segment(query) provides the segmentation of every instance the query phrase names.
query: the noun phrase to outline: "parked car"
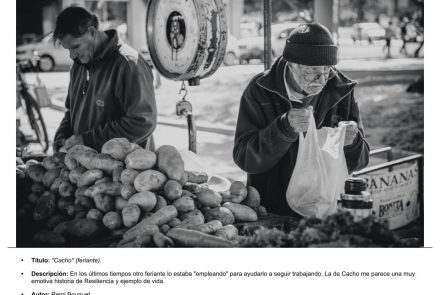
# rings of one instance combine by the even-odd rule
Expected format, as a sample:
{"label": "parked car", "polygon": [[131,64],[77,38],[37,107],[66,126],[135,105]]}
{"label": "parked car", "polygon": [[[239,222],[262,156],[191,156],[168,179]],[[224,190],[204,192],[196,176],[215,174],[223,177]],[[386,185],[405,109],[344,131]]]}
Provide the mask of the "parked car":
{"label": "parked car", "polygon": [[[253,59],[258,59],[263,60],[264,52],[264,36],[253,36],[255,37],[250,37],[239,39],[238,43],[240,51],[240,58],[239,56],[240,63],[247,63]],[[297,22],[284,22],[286,23],[273,24],[271,28],[271,38],[272,56],[273,58],[277,57],[282,54],[285,44],[285,42],[291,30],[295,28],[301,24]]]}
{"label": "parked car", "polygon": [[371,22],[364,22],[362,23],[357,23],[352,26],[352,34],[351,36],[353,41],[355,42],[358,40],[367,40],[371,44],[373,40],[380,40],[384,39],[385,35],[385,30],[379,23]]}
{"label": "parked car", "polygon": [[16,61],[30,59],[36,51],[40,55],[39,64],[39,70],[45,72],[52,71],[55,66],[70,66],[73,62],[69,56],[69,52],[61,46],[55,46],[51,41],[52,33],[41,38],[41,40],[34,42],[18,46],[16,49]]}

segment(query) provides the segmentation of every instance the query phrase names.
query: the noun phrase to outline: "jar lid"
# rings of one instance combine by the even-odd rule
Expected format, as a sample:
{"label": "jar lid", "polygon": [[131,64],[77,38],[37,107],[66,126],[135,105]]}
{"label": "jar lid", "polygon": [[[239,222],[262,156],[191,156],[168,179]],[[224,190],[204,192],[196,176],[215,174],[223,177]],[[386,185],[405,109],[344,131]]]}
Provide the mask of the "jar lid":
{"label": "jar lid", "polygon": [[367,188],[367,183],[366,179],[358,177],[350,177],[352,178],[348,178],[345,182],[345,192],[349,194],[354,194],[359,193],[366,190]]}

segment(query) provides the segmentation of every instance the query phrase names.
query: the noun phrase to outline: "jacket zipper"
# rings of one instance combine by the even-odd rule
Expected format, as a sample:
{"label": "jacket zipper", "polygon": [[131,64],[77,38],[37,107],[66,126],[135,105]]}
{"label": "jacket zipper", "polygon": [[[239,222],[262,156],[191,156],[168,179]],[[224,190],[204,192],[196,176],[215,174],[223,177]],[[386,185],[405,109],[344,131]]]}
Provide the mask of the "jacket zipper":
{"label": "jacket zipper", "polygon": [[86,73],[86,80],[83,87],[83,97],[84,97],[87,91],[87,90],[89,83],[90,77],[90,73],[88,69],[86,71],[87,75]]}

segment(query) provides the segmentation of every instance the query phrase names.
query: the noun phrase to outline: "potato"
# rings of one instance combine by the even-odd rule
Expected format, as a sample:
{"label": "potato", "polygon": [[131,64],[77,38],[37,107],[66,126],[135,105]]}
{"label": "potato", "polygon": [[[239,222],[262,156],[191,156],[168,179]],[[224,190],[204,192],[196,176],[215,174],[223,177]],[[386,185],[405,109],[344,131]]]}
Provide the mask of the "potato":
{"label": "potato", "polygon": [[69,173],[70,175],[70,170],[68,168],[64,167],[63,167],[61,171],[60,170],[59,178],[64,181],[69,181],[70,183]]}
{"label": "potato", "polygon": [[174,218],[174,219],[168,222],[168,225],[172,228],[179,225],[180,223],[181,225],[181,220],[177,218]]}
{"label": "potato", "polygon": [[191,228],[194,226],[200,225],[205,223],[205,217],[202,215],[192,215],[194,216],[190,216],[182,220],[182,222],[178,225],[174,227],[176,228]]}
{"label": "potato", "polygon": [[69,179],[71,183],[76,184],[78,180],[85,171],[86,173],[87,169],[85,167],[81,166],[78,167],[73,169],[72,169],[69,174]]}
{"label": "potato", "polygon": [[124,184],[133,184],[135,179],[140,172],[141,171],[139,171],[132,169],[125,169],[121,172],[120,181]]}
{"label": "potato", "polygon": [[45,174],[47,170],[43,165],[38,163],[39,164],[34,164],[28,167],[26,172],[30,179],[36,182],[42,182]]}
{"label": "potato", "polygon": [[166,175],[168,179],[172,179],[177,181],[181,180],[184,174],[184,163],[182,158],[180,154],[175,147],[168,145],[163,145],[156,150],[157,158],[157,165],[160,171]]}
{"label": "potato", "polygon": [[181,180],[180,178],[179,182],[182,186],[186,184],[187,182],[188,184],[188,176],[186,172],[185,171],[182,175]]}
{"label": "potato", "polygon": [[166,199],[163,197],[159,195],[156,195],[156,199],[157,199],[156,205],[153,209],[152,211],[155,212],[164,207],[168,205]]}
{"label": "potato", "polygon": [[85,191],[85,195],[89,197],[92,197],[99,194],[104,194],[112,196],[119,196],[121,195],[122,183],[114,182],[110,182],[112,183],[103,183],[95,184],[91,186]]}
{"label": "potato", "polygon": [[37,243],[44,245],[57,246],[64,245],[66,241],[62,235],[51,231],[46,230],[42,230],[40,231],[35,233],[33,237],[33,240]]}
{"label": "potato", "polygon": [[260,205],[260,195],[257,189],[251,186],[248,186],[247,189],[247,196],[242,203],[242,204],[250,207],[256,211],[257,211],[257,209]]}
{"label": "potato", "polygon": [[238,235],[238,230],[234,225],[230,224],[228,224],[219,229],[215,232],[215,236],[217,236],[223,238],[227,240],[231,240],[237,237]]}
{"label": "potato", "polygon": [[168,200],[173,201],[181,197],[182,195],[182,186],[178,181],[170,179],[171,180],[167,180],[164,186],[164,193]]}
{"label": "potato", "polygon": [[86,196],[85,193],[85,191],[89,188],[87,187],[80,187],[76,189],[74,196],[77,197],[82,196]]}
{"label": "potato", "polygon": [[183,190],[189,191],[190,192],[194,194],[200,193],[202,191],[209,189],[209,188],[208,184],[204,183],[205,184],[197,184],[188,182],[183,186]]}
{"label": "potato", "polygon": [[94,201],[91,199],[87,197],[83,196],[79,196],[75,198],[74,203],[82,206],[88,210],[94,208],[95,206]]}
{"label": "potato", "polygon": [[75,200],[73,197],[61,197],[58,201],[57,205],[58,209],[62,211],[66,211],[69,206],[74,204]]}
{"label": "potato", "polygon": [[64,221],[58,224],[54,227],[53,232],[57,233],[58,234],[64,235],[68,233],[69,233],[70,228],[73,226],[73,220],[66,220],[68,221]]}
{"label": "potato", "polygon": [[78,187],[87,186],[94,184],[96,180],[97,180],[103,177],[104,176],[104,172],[102,170],[96,169],[90,169],[92,170],[88,170],[81,174],[82,175],[78,178],[76,183]]}
{"label": "potato", "polygon": [[87,217],[87,215],[88,211],[79,211],[81,212],[77,212],[74,217],[74,220],[83,219]]}
{"label": "potato", "polygon": [[166,181],[167,180],[165,175],[158,171],[152,170],[147,170],[138,174],[136,178],[135,177],[134,185],[137,191],[141,192],[144,191],[156,191],[162,189]]}
{"label": "potato", "polygon": [[67,197],[74,196],[75,191],[75,187],[73,185],[66,181],[62,181],[62,182],[59,187],[59,195],[62,197]]}
{"label": "potato", "polygon": [[177,211],[180,213],[191,211],[195,209],[195,206],[194,201],[191,197],[185,196],[187,197],[183,197],[179,198],[172,203],[173,206],[176,207]]}
{"label": "potato", "polygon": [[16,157],[16,166],[21,165],[25,165],[23,161],[20,157]]}
{"label": "potato", "polygon": [[206,223],[194,226],[190,229],[194,230],[209,234],[213,234],[214,233],[222,227],[222,223],[218,220],[213,220]]}
{"label": "potato", "polygon": [[35,221],[39,221],[48,218],[55,212],[57,203],[57,196],[54,192],[50,191],[48,191],[42,194],[42,195],[38,200],[35,206],[33,214],[33,217]]}
{"label": "potato", "polygon": [[138,192],[132,184],[124,184],[121,189],[121,197],[127,200],[133,195]]}
{"label": "potato", "polygon": [[56,168],[58,166],[59,166],[54,160],[52,156],[48,156],[44,158],[42,162],[42,165],[48,170]]}
{"label": "potato", "polygon": [[233,181],[230,187],[229,194],[222,194],[222,202],[227,202],[240,203],[246,198],[247,194],[247,189],[245,185],[242,182],[238,181]]}
{"label": "potato", "polygon": [[146,170],[150,169],[155,165],[157,161],[157,157],[155,153],[151,151],[143,149],[137,149],[132,152],[126,156],[125,161],[126,167],[128,168],[140,170]]}
{"label": "potato", "polygon": [[97,156],[98,152],[93,149],[92,148],[81,145],[75,145],[69,149],[68,154],[69,154],[80,164],[88,169],[92,169],[95,168],[93,159]]}
{"label": "potato", "polygon": [[144,191],[135,194],[130,197],[128,201],[128,204],[137,204],[143,211],[148,212],[152,210],[156,205],[157,201],[156,195],[152,192],[148,191]]}
{"label": "potato", "polygon": [[97,237],[102,231],[100,224],[97,220],[83,218],[83,219],[74,220],[70,229],[69,228],[69,233],[73,236],[79,238],[89,239],[92,238]]}
{"label": "potato", "polygon": [[122,223],[122,219],[119,213],[114,211],[110,211],[104,215],[102,222],[103,222],[104,226],[111,230],[117,229],[121,227]]}
{"label": "potato", "polygon": [[47,187],[50,188],[51,184],[52,185],[56,178],[58,178],[62,169],[62,167],[57,167],[55,168],[54,168],[47,170],[43,177],[42,183]]}
{"label": "potato", "polygon": [[200,184],[209,182],[208,181],[208,175],[204,172],[189,171],[185,171],[185,172],[187,175],[187,181],[193,183]]}
{"label": "potato", "polygon": [[38,201],[40,197],[38,194],[34,193],[30,193],[28,196],[28,201],[33,204],[36,204]]}
{"label": "potato", "polygon": [[108,212],[114,209],[114,202],[112,198],[110,196],[106,195],[97,194],[93,196],[93,199],[95,203],[96,208],[104,212]]}
{"label": "potato", "polygon": [[53,229],[59,224],[62,222],[69,220],[70,218],[69,216],[62,214],[55,214],[48,219],[46,224],[47,228],[52,229]]}
{"label": "potato", "polygon": [[260,205],[257,209],[257,216],[259,217],[268,215],[267,214],[266,208]]}
{"label": "potato", "polygon": [[30,166],[35,164],[39,164],[42,165],[41,163],[34,159],[29,159],[31,160],[26,161],[25,165],[29,167]]}
{"label": "potato", "polygon": [[56,178],[55,180],[50,187],[50,190],[55,192],[59,192],[59,188],[64,181],[60,178]]}
{"label": "potato", "polygon": [[89,210],[86,216],[87,219],[93,219],[99,221],[101,221],[103,218],[103,213],[97,209],[95,208]]}
{"label": "potato", "polygon": [[114,206],[116,211],[120,211],[125,207],[127,206],[128,202],[128,200],[123,198],[119,196],[118,196],[114,198]]}
{"label": "potato", "polygon": [[55,152],[52,156],[52,160],[54,161],[57,166],[61,166],[64,165],[64,160],[67,153],[63,152]]}
{"label": "potato", "polygon": [[46,191],[48,189],[41,183],[37,182],[33,182],[31,186],[31,191],[36,194],[39,195],[40,195]]}
{"label": "potato", "polygon": [[79,212],[86,211],[86,208],[78,204],[72,204],[74,205],[69,205],[67,208],[67,214],[70,216],[74,216]]}
{"label": "potato", "polygon": [[137,204],[131,203],[126,206],[122,211],[122,219],[124,226],[129,228],[133,226],[138,223],[141,214],[141,210]]}
{"label": "potato", "polygon": [[139,147],[138,145],[134,143],[130,143],[126,138],[113,138],[108,141],[102,146],[101,153],[104,154],[108,154],[117,160],[124,161],[127,155]]}
{"label": "potato", "polygon": [[121,174],[124,169],[124,167],[118,167],[114,169],[112,173],[112,178],[113,182],[121,182]]}
{"label": "potato", "polygon": [[109,177],[109,176],[105,176],[95,181],[94,184],[107,183],[112,182],[112,178]]}
{"label": "potato", "polygon": [[160,226],[159,229],[161,233],[165,233],[171,229],[170,225],[168,224],[164,224]]}
{"label": "potato", "polygon": [[120,167],[123,167],[123,162],[116,160],[109,155],[105,154],[98,154],[91,158],[92,164],[91,164],[95,169],[99,169],[105,171],[107,174],[112,175],[113,171],[114,170]]}
{"label": "potato", "polygon": [[73,155],[67,154],[66,155],[64,159],[64,163],[65,165],[70,171],[78,167],[79,167],[79,163],[71,156]]}
{"label": "potato", "polygon": [[251,208],[245,205],[229,202],[227,202],[223,204],[223,208],[224,207],[230,210],[234,216],[235,221],[238,222],[238,221],[247,222],[257,221],[258,219],[256,212]]}
{"label": "potato", "polygon": [[187,218],[188,217],[195,215],[203,215],[203,214],[199,209],[195,209],[187,212],[181,212],[179,215],[179,219],[183,220]]}
{"label": "potato", "polygon": [[207,223],[208,222],[214,220],[219,220],[222,224],[224,226],[229,224],[233,224],[235,220],[235,218],[233,214],[228,208],[222,207],[217,207],[205,211],[204,214]]}
{"label": "potato", "polygon": [[210,189],[207,189],[196,194],[197,198],[195,199],[203,206],[211,207],[216,207],[220,206],[222,199],[221,195],[218,193]]}

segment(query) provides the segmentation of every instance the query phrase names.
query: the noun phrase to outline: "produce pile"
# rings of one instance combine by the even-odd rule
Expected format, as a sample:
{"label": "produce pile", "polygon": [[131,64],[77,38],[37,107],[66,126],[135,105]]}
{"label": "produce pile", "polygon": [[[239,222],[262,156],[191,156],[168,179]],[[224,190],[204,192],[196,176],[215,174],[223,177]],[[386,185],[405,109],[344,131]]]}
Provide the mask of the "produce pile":
{"label": "produce pile", "polygon": [[33,160],[23,163],[22,159],[17,158],[16,174],[17,178],[17,237],[29,230],[32,235],[30,245],[53,246],[69,245],[73,241],[91,241],[104,237],[123,237],[113,246],[128,247],[155,246],[160,247],[182,246],[205,247],[233,247],[239,230],[232,224],[236,222],[258,221],[258,216],[267,215],[264,207],[260,206],[260,197],[257,190],[240,182],[233,182],[229,191],[219,193],[209,189],[207,173],[193,171],[185,171],[184,163],[177,149],[168,145],[161,146],[154,152],[146,150],[124,138],[114,138],[104,144],[100,153],[88,147],[81,145],[74,146],[65,153],[59,152],[45,158],[40,162]]}
{"label": "produce pile", "polygon": [[308,217],[302,219],[291,228],[286,229],[270,228],[262,227],[253,231],[250,235],[237,237],[237,243],[242,247],[415,247],[420,246],[418,239],[411,239],[403,240],[394,232],[389,229],[388,221],[380,220],[376,217],[372,215],[360,221],[355,222],[353,216],[348,211],[338,211],[338,212],[323,219]]}

